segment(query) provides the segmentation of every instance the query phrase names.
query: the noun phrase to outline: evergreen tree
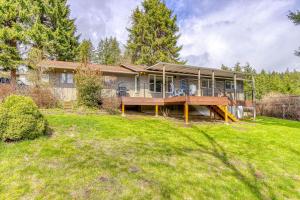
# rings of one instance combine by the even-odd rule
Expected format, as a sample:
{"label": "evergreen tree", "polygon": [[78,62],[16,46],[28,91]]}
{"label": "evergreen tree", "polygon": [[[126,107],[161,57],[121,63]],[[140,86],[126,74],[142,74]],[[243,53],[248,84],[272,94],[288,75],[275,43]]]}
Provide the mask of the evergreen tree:
{"label": "evergreen tree", "polygon": [[177,41],[180,36],[178,33],[179,29],[176,23],[177,18],[170,9],[169,10],[163,1],[159,0],[144,0],[142,3],[142,9],[138,8],[135,9],[131,17],[132,21],[132,26],[128,29],[129,33],[129,39],[127,42],[127,49],[130,53],[132,62],[138,64],[152,65],[158,62],[183,63],[179,57],[179,53],[183,46],[178,46]]}
{"label": "evergreen tree", "polygon": [[227,66],[226,67],[223,63],[221,66],[221,70],[231,71],[231,68]]}
{"label": "evergreen tree", "polygon": [[42,49],[48,53],[48,57],[52,59],[63,61],[73,61],[76,56],[78,48],[79,42],[78,43],[79,36],[75,36],[76,28],[74,23],[74,19],[70,19],[70,9],[67,4],[67,0],[34,0],[34,6],[36,15],[35,19],[30,36],[32,41],[32,45],[37,48]]}
{"label": "evergreen tree", "polygon": [[242,72],[242,68],[239,62],[237,63],[236,64],[233,68],[233,71],[238,72]]}
{"label": "evergreen tree", "polygon": [[114,65],[119,63],[121,56],[121,50],[119,44],[119,43],[116,38],[110,37],[111,38],[106,38],[100,41],[98,45],[97,52],[96,50],[95,62],[101,64],[110,65]]}
{"label": "evergreen tree", "polygon": [[[296,25],[300,25],[300,12],[299,10],[295,12],[290,12],[288,16],[291,21]],[[299,51],[295,51],[295,54],[298,56],[300,56],[300,49],[299,47]]]}
{"label": "evergreen tree", "polygon": [[30,20],[32,16],[31,10],[29,8],[30,2],[26,0],[0,0],[0,66],[7,70],[11,71],[11,75],[12,83],[15,84],[16,82],[16,71],[18,67],[22,62],[22,57],[20,49],[20,46],[25,44],[28,40],[27,34],[28,30],[28,25],[30,24]]}
{"label": "evergreen tree", "polygon": [[92,56],[92,52],[93,46],[90,40],[83,40],[80,45],[79,48],[78,60],[85,66],[91,62]]}

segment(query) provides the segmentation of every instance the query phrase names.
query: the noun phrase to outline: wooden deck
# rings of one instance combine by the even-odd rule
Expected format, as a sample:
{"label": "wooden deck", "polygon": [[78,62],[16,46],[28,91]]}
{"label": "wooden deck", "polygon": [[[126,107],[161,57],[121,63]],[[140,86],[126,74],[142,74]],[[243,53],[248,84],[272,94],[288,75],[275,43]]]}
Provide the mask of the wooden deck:
{"label": "wooden deck", "polygon": [[155,116],[159,116],[159,111],[158,106],[177,105],[184,105],[184,113],[185,123],[188,124],[189,122],[189,106],[206,106],[210,111],[210,116],[212,116],[212,113],[218,115],[226,121],[227,123],[230,119],[233,123],[238,121],[233,114],[228,112],[228,106],[237,106],[241,105],[243,106],[248,105],[249,107],[249,102],[243,101],[231,101],[226,97],[199,96],[177,96],[179,97],[159,98],[154,98],[132,97],[121,97],[122,111],[122,116],[125,116],[125,106],[155,106]]}
{"label": "wooden deck", "polygon": [[157,105],[161,106],[166,105],[182,105],[186,104],[191,105],[205,105],[203,106],[212,105],[217,105],[224,106],[229,104],[229,101],[227,97],[219,97],[199,96],[177,96],[179,97],[161,98],[153,98],[133,97],[122,97],[121,102],[125,105],[153,105],[153,106]]}

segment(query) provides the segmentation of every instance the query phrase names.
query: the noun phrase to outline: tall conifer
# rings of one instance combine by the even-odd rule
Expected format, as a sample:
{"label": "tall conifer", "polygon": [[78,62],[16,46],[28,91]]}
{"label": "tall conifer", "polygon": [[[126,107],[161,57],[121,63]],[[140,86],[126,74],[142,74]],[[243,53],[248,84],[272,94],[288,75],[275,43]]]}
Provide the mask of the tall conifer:
{"label": "tall conifer", "polygon": [[104,39],[99,42],[96,54],[95,62],[101,64],[110,65],[114,65],[119,63],[121,56],[121,51],[119,43],[115,37],[109,37],[111,38],[106,38]]}
{"label": "tall conifer", "polygon": [[31,13],[29,8],[30,2],[27,0],[0,0],[0,66],[6,70],[11,71],[12,82],[15,83],[16,79],[16,71],[18,67],[22,62],[22,57],[21,53],[20,46],[24,45],[28,40],[27,33],[31,17]]}
{"label": "tall conifer", "polygon": [[132,15],[132,26],[128,29],[129,33],[129,38],[127,44],[127,49],[131,56],[132,62],[138,64],[152,65],[158,62],[182,63],[179,53],[183,46],[178,46],[177,41],[180,36],[178,33],[179,29],[176,23],[177,19],[176,15],[167,7],[165,3],[160,0],[144,0],[142,3],[142,9],[138,8],[135,9]]}
{"label": "tall conifer", "polygon": [[70,18],[70,9],[68,5],[66,0],[36,0],[34,5],[36,16],[31,33],[32,42],[34,46],[38,48],[43,49],[48,53],[48,58],[64,61],[73,61],[76,57],[78,50],[79,43],[78,41],[80,36],[76,36],[76,27],[73,19]]}

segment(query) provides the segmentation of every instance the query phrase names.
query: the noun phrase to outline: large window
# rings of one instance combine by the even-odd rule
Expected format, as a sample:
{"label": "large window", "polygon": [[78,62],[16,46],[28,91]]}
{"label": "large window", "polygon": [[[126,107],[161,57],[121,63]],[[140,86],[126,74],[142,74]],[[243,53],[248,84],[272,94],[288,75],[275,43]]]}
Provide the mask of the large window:
{"label": "large window", "polygon": [[[151,92],[155,92],[160,93],[162,92],[163,84],[163,76],[157,75],[149,75],[149,89]],[[168,92],[172,92],[173,77],[169,76],[167,76],[166,79],[166,91]]]}
{"label": "large window", "polygon": [[232,81],[226,80],[225,83],[225,89],[229,90],[233,90],[234,88],[234,82]]}
{"label": "large window", "polygon": [[73,82],[73,73],[62,73],[61,76],[61,83],[66,84],[73,84],[74,80]]}
{"label": "large window", "polygon": [[211,88],[212,86],[212,81],[209,79],[202,79],[201,82],[201,87],[204,88]]}

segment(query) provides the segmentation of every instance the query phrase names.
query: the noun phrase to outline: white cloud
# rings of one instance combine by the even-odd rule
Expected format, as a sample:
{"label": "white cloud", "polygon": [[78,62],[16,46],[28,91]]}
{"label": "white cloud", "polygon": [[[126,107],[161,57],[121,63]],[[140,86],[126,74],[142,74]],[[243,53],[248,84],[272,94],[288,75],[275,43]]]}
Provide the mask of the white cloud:
{"label": "white cloud", "polygon": [[[248,62],[257,69],[276,70],[284,70],[288,67],[292,69],[296,68],[300,70],[300,57],[296,57],[293,53],[300,45],[300,26],[295,26],[287,17],[288,11],[300,8],[296,0],[234,0],[230,1],[226,0],[181,0],[175,1],[171,0],[167,0],[167,4],[173,8],[178,16],[181,36],[179,43],[183,45],[182,56],[189,61],[189,64],[211,67],[218,67],[222,64],[232,66],[237,62],[245,63]],[[68,0],[72,10],[71,16],[77,18],[76,22],[81,38],[90,38],[96,45],[100,39],[107,36],[115,36],[125,45],[128,35],[126,28],[130,26],[130,16],[133,9],[143,0]]]}
{"label": "white cloud", "polygon": [[124,45],[126,41],[128,36],[126,28],[130,26],[130,18],[132,10],[139,4],[140,0],[68,0],[71,10],[71,17],[76,18],[76,23],[77,27],[82,39],[91,39],[95,46],[99,41],[99,40],[105,37],[114,36],[118,38]]}
{"label": "white cloud", "polygon": [[217,67],[223,64],[232,66],[237,62],[245,63],[248,62],[257,69],[276,70],[284,70],[288,67],[291,69],[300,68],[300,57],[296,57],[293,53],[300,45],[300,27],[295,26],[287,17],[288,11],[294,9],[295,0],[266,0],[262,1],[235,1],[216,12],[211,12],[204,16],[194,16],[180,21],[181,38],[179,43],[183,45],[182,56],[188,59],[190,64],[212,67]]}

